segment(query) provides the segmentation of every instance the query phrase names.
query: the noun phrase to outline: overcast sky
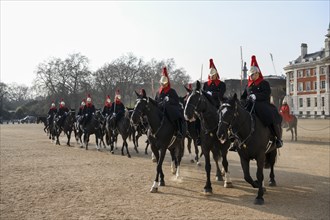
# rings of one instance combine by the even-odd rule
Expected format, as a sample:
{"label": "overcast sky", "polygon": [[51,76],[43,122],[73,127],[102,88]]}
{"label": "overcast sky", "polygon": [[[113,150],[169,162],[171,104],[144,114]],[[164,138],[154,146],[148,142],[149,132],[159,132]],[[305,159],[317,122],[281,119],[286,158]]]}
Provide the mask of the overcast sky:
{"label": "overcast sky", "polygon": [[[30,86],[36,76],[35,71],[38,64],[52,57],[58,57],[64,59],[70,54],[79,52],[89,58],[91,70],[95,70],[121,56],[130,52],[147,62],[154,58],[159,61],[165,59],[174,58],[178,68],[184,68],[194,81],[200,77],[203,64],[203,79],[207,79],[209,60],[212,57],[222,79],[240,78],[241,70],[241,56],[240,47],[242,47],[243,59],[250,66],[251,55],[256,55],[260,68],[264,75],[284,74],[283,67],[300,55],[300,43],[308,43],[308,53],[316,52],[324,48],[324,42],[330,20],[329,15],[330,8],[329,1],[195,1],[47,1],[1,1],[1,82],[8,84],[13,82]],[[273,53],[274,63],[274,68],[269,53]]]}

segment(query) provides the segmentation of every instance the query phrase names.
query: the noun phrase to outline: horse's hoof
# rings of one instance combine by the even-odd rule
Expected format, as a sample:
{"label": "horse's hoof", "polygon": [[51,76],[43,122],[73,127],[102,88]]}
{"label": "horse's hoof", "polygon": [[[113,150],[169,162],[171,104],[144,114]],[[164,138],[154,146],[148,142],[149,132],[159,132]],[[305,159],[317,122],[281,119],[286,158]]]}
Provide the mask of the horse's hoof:
{"label": "horse's hoof", "polygon": [[196,164],[199,166],[201,166],[201,162],[198,161]]}
{"label": "horse's hoof", "polygon": [[216,176],[216,181],[223,181],[223,177],[220,175],[221,176]]}
{"label": "horse's hoof", "polygon": [[127,156],[129,157],[127,158],[131,158],[131,155],[128,154]]}
{"label": "horse's hoof", "polygon": [[157,193],[158,192],[158,188],[154,187],[152,187],[150,191],[152,193]]}
{"label": "horse's hoof", "polygon": [[262,198],[257,198],[254,200],[254,204],[257,205],[263,205],[264,203],[264,199]]}
{"label": "horse's hoof", "polygon": [[114,154],[114,151],[112,149],[111,154]]}
{"label": "horse's hoof", "polygon": [[233,188],[233,186],[232,182],[225,182],[224,184],[224,188]]}
{"label": "horse's hoof", "polygon": [[195,162],[192,158],[190,161],[191,163],[195,163]]}
{"label": "horse's hoof", "polygon": [[165,186],[165,181],[160,181],[159,184],[159,186]]}
{"label": "horse's hoof", "polygon": [[269,186],[273,186],[271,187],[277,186],[276,181],[274,180],[270,180],[269,182]]}
{"label": "horse's hoof", "polygon": [[213,194],[212,189],[204,189],[203,194],[203,195],[207,196],[211,196]]}
{"label": "horse's hoof", "polygon": [[158,161],[154,158],[153,157],[152,162],[156,162]]}

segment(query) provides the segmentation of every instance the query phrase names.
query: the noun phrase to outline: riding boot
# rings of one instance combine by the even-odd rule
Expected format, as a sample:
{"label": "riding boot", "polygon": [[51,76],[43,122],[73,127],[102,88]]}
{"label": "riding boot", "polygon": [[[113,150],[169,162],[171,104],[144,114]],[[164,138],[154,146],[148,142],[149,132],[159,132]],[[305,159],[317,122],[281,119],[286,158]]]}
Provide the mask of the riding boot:
{"label": "riding boot", "polygon": [[176,131],[176,136],[178,139],[182,139],[183,138],[182,131],[182,124],[180,119],[176,120],[176,127],[177,133]]}
{"label": "riding boot", "polygon": [[281,148],[283,145],[283,141],[281,139],[281,129],[279,125],[275,124],[274,124],[271,126],[275,136],[275,143],[277,148]]}

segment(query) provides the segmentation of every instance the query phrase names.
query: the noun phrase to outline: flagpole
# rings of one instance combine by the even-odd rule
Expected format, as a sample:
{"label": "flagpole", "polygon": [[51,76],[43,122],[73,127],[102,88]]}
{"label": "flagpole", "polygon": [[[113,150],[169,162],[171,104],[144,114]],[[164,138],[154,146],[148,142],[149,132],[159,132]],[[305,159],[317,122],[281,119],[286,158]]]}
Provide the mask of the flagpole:
{"label": "flagpole", "polygon": [[240,82],[240,94],[242,94],[242,81],[243,67],[243,60],[242,56],[243,58],[242,53],[242,46],[240,46],[240,50],[241,60],[241,67]]}
{"label": "flagpole", "polygon": [[203,70],[203,63],[201,66],[201,77],[200,80],[202,84],[202,80]]}
{"label": "flagpole", "polygon": [[271,61],[272,59],[272,63],[274,70],[276,76],[277,74],[274,63],[273,58],[272,52],[271,54],[270,52]]}

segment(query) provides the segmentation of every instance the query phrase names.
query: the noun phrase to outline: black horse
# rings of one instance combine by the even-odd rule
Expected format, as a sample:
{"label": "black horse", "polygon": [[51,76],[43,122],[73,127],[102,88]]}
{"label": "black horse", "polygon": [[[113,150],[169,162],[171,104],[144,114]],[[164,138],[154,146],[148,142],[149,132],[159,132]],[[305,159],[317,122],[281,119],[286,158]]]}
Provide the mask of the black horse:
{"label": "black horse", "polygon": [[[250,183],[254,188],[258,188],[258,194],[255,200],[255,204],[263,204],[264,202],[263,196],[265,188],[263,186],[263,179],[264,181],[263,170],[266,163],[271,167],[270,178],[270,185],[276,185],[274,177],[274,168],[277,152],[273,137],[271,131],[262,122],[243,107],[239,102],[236,93],[234,96],[223,103],[220,108],[219,115],[219,122],[218,129],[216,134],[222,142],[226,141],[231,138],[237,139],[239,143],[238,149],[238,153],[240,157],[241,164],[246,182]],[[255,159],[257,164],[257,179],[255,182],[250,175],[249,167],[250,160],[252,160]]]}
{"label": "black horse", "polygon": [[286,131],[291,131],[291,135],[292,135],[291,141],[295,140],[296,142],[297,140],[297,126],[298,120],[296,116],[294,115],[292,115],[293,119],[289,122],[284,122],[286,121],[282,120],[282,128],[286,128]]}
{"label": "black horse", "polygon": [[162,168],[162,166],[166,153],[167,149],[170,151],[172,159],[171,168],[172,166],[172,173],[176,173],[176,177],[179,178],[180,176],[180,166],[181,160],[183,156],[184,150],[184,139],[178,139],[174,136],[175,134],[175,127],[165,115],[163,111],[158,108],[158,103],[151,98],[146,96],[146,94],[143,89],[141,95],[136,92],[137,96],[136,104],[131,118],[133,124],[136,125],[141,122],[141,117],[146,116],[148,120],[150,128],[148,130],[148,139],[153,153],[156,158],[157,162],[157,171],[155,180],[151,188],[150,193],[158,192],[158,186],[165,186],[164,175]]}
{"label": "black horse", "polygon": [[56,138],[56,144],[60,145],[59,138],[60,135],[62,131],[66,134],[67,138],[67,145],[70,146],[70,142],[71,136],[72,131],[74,131],[75,133],[74,124],[76,120],[75,116],[75,112],[74,110],[70,110],[67,114],[62,125],[59,124],[60,120],[60,119],[58,116],[55,120],[55,125],[54,123],[55,128]]}
{"label": "black horse", "polygon": [[230,145],[230,141],[227,141],[221,144],[216,136],[216,132],[218,127],[218,116],[217,109],[212,103],[209,95],[205,92],[201,90],[201,86],[199,81],[197,81],[195,90],[192,92],[188,98],[184,112],[186,120],[193,121],[195,120],[195,116],[198,115],[201,121],[201,143],[202,151],[204,155],[205,159],[205,170],[207,175],[207,179],[204,188],[205,195],[212,194],[212,189],[210,177],[211,166],[210,161],[210,151],[211,151],[216,164],[217,170],[216,175],[218,181],[223,180],[221,172],[219,166],[218,161],[222,158],[222,163],[224,170],[225,174],[224,187],[231,188],[232,184],[229,172],[228,171],[228,162],[227,157],[228,149]]}
{"label": "black horse", "polygon": [[[121,152],[121,153],[124,157],[124,148],[126,148],[127,155],[130,159],[131,156],[129,152],[128,147],[127,138],[131,138],[131,134],[132,130],[128,111],[125,111],[125,115],[116,122],[116,115],[112,115],[108,121],[109,126],[107,127],[110,127],[112,131],[112,135],[120,134],[122,138],[123,142]],[[135,145],[134,148],[137,153],[138,153],[137,147]],[[112,149],[111,148],[111,152],[113,152],[113,145],[111,145]]]}
{"label": "black horse", "polygon": [[46,134],[47,132],[48,123],[47,120],[47,116],[38,116],[36,122],[38,124],[42,122],[44,125],[44,129],[43,129]]}
{"label": "black horse", "polygon": [[[83,148],[85,145],[85,149],[88,150],[88,146],[89,140],[90,135],[93,134],[95,135],[96,147],[97,150],[100,150],[101,140],[102,135],[101,128],[101,122],[103,118],[103,116],[100,111],[101,110],[97,110],[92,116],[90,120],[84,125],[85,124],[81,124],[79,125],[82,132],[83,140]],[[100,139],[100,144],[99,142]]]}

